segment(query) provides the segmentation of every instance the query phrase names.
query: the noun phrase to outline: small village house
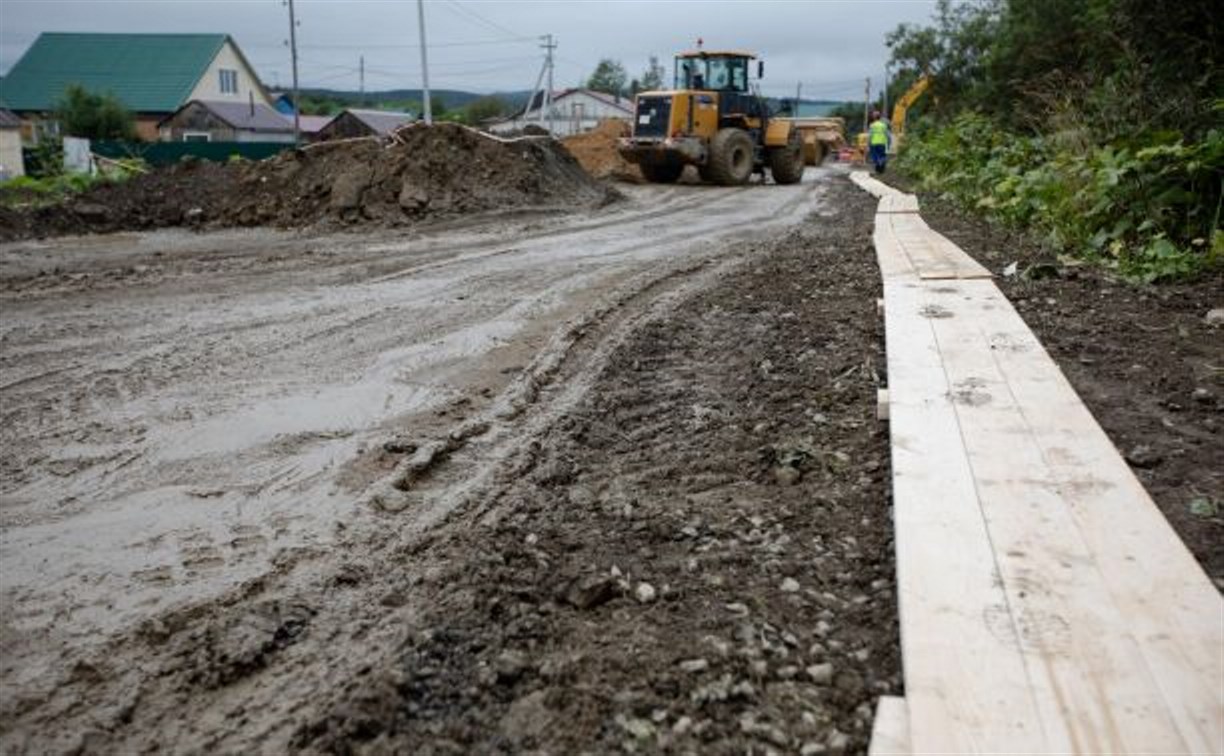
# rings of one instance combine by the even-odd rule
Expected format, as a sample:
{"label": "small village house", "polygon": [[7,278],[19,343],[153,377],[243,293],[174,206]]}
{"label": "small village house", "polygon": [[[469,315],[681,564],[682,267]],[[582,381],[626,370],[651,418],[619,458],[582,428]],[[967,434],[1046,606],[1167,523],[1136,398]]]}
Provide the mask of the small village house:
{"label": "small village house", "polygon": [[126,34],[43,32],[0,82],[0,101],[21,118],[24,138],[33,143],[42,132],[59,133],[52,113],[68,86],[78,84],[93,93],[112,93],[135,115],[137,135],[146,140],[157,140],[161,122],[191,101],[224,102],[272,107],[272,103],[257,75],[233,39],[227,34]]}
{"label": "small village house", "polygon": [[288,119],[274,108],[262,103],[256,103],[252,97],[247,103],[192,100],[159,123],[159,137],[161,141],[257,142],[294,142],[294,131],[292,117]]}
{"label": "small village house", "polygon": [[318,132],[317,138],[321,141],[371,136],[381,137],[389,135],[394,130],[415,120],[415,116],[410,113],[349,108],[339,113]]}
{"label": "small village house", "polygon": [[550,108],[544,108],[544,92],[537,92],[521,111],[510,117],[488,124],[485,128],[494,133],[502,134],[520,132],[529,124],[547,129],[549,125],[549,111],[551,111],[553,135],[559,137],[581,133],[594,128],[603,120],[612,119],[631,120],[633,115],[631,100],[583,88],[574,88],[554,92]]}
{"label": "small village house", "polygon": [[10,111],[0,108],[0,181],[24,175],[24,166],[20,128],[21,124],[20,119]]}

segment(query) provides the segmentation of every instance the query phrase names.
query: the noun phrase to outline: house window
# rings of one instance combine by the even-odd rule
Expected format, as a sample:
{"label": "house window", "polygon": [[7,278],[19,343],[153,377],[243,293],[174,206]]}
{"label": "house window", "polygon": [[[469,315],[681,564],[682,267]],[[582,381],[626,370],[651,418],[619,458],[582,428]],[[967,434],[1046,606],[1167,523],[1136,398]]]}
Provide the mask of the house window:
{"label": "house window", "polygon": [[207,132],[183,132],[181,138],[183,142],[211,142],[211,134]]}
{"label": "house window", "polygon": [[238,74],[236,70],[228,69],[219,69],[220,91],[224,94],[236,94],[238,91]]}

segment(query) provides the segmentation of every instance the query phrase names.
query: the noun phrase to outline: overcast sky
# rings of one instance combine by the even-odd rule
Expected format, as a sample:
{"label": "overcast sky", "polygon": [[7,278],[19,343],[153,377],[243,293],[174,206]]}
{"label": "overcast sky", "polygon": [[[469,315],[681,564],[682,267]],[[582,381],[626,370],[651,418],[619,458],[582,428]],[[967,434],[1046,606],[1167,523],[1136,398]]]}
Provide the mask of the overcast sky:
{"label": "overcast sky", "polygon": [[[792,95],[801,80],[804,98],[861,99],[864,78],[871,75],[874,89],[882,77],[886,53],[883,35],[901,22],[928,22],[935,5],[927,0],[425,0],[432,87],[482,92],[530,89],[543,59],[537,36],[552,32],[558,42],[555,83],[558,88],[580,84],[603,56],[621,61],[632,76],[639,76],[651,54],[659,56],[670,72],[672,54],[703,37],[706,47],[755,50],[767,62],[763,89],[768,95]],[[0,71],[7,71],[41,31],[143,32],[227,32],[233,36],[269,87],[287,87],[290,80],[287,9],[281,0],[0,0]],[[301,85],[357,89],[359,57],[365,57],[367,90],[420,87],[420,69],[416,4],[411,0],[296,0]]]}

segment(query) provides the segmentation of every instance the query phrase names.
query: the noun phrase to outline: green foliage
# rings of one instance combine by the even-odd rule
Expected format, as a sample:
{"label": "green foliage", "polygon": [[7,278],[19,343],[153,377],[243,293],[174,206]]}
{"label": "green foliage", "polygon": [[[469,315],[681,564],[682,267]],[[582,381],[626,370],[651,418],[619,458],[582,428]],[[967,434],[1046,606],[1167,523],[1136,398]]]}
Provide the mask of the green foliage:
{"label": "green foliage", "polygon": [[113,94],[92,94],[79,85],[70,85],[56,104],[55,117],[65,135],[96,140],[134,140],[136,136],[134,117]]}
{"label": "green foliage", "polygon": [[55,204],[63,201],[72,195],[81,193],[102,183],[126,180],[129,174],[125,172],[110,174],[100,174],[96,175],[63,173],[42,178],[23,176],[0,183],[0,206],[8,207],[21,206],[39,206]]}
{"label": "green foliage", "polygon": [[465,122],[472,125],[477,125],[484,121],[503,116],[510,112],[511,108],[505,101],[495,96],[485,96],[473,101],[466,106],[463,111]]}
{"label": "green foliage", "polygon": [[658,56],[650,55],[647,68],[638,81],[639,91],[649,91],[662,89],[664,85],[665,70],[659,61]]}
{"label": "green foliage", "polygon": [[1058,139],[1042,136],[1024,136],[999,128],[992,119],[971,111],[955,118],[949,125],[912,135],[898,165],[918,177],[923,188],[944,195],[964,207],[985,212],[1006,224],[1042,230],[1055,250],[1076,256],[1097,260],[1136,280],[1151,281],[1186,278],[1223,261],[1224,236],[1219,227],[1224,178],[1224,132],[1213,130],[1199,143],[1187,143],[1175,132],[1078,149],[1059,144]]}
{"label": "green foliage", "polygon": [[612,95],[620,95],[626,93],[626,85],[628,78],[626,71],[623,65],[617,61],[605,58],[600,61],[586,83],[586,88]]}
{"label": "green foliage", "polygon": [[887,36],[899,88],[923,71],[933,76],[932,92],[911,115],[907,144],[900,163],[928,187],[1011,225],[1039,229],[1059,251],[1101,261],[1128,276],[1149,281],[1186,277],[1224,260],[1224,238],[1219,227],[1224,162],[1222,41],[1217,2],[1190,0],[1173,5],[1140,0],[985,0],[976,4],[939,0],[933,24],[927,27],[902,26]]}

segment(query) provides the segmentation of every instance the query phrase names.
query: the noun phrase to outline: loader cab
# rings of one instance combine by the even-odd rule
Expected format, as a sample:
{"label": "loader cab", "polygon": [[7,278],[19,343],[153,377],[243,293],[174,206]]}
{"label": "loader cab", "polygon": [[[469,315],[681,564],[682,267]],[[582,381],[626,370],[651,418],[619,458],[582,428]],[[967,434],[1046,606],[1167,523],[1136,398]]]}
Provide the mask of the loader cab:
{"label": "loader cab", "polygon": [[740,125],[746,128],[761,128],[763,124],[748,125],[747,121],[764,119],[768,117],[764,101],[754,92],[750,82],[753,61],[756,61],[756,76],[759,80],[763,74],[763,62],[756,59],[754,54],[746,52],[698,50],[679,54],[675,57],[674,86],[676,91],[710,92],[717,102],[718,116],[721,125]]}
{"label": "loader cab", "polygon": [[737,93],[748,93],[750,64],[754,56],[748,53],[718,52],[699,51],[678,55],[675,60],[674,88],[678,90],[708,90]]}

